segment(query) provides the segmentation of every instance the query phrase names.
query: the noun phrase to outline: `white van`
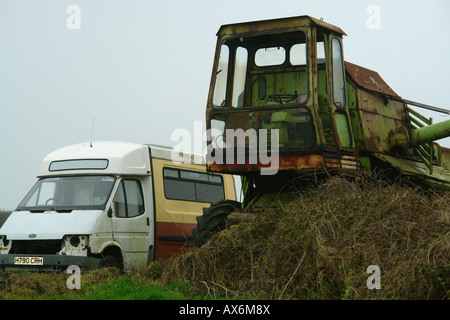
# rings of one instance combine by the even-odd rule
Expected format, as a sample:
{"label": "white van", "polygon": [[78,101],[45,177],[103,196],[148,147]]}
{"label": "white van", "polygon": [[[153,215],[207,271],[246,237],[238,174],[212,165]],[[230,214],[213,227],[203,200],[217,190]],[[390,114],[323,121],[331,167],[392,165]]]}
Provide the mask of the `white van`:
{"label": "white van", "polygon": [[[172,156],[175,151],[167,147],[120,142],[92,142],[73,145],[59,149],[49,154],[43,161],[38,175],[39,179],[17,208],[0,227],[0,269],[60,270],[72,265],[88,268],[110,265],[126,268],[143,265],[159,258],[167,258],[187,245],[192,238],[191,230],[197,226],[196,217],[202,214],[202,209],[222,200],[236,200],[233,176],[207,173],[204,157],[177,153],[176,158]],[[183,161],[179,164],[172,161],[181,157]]]}

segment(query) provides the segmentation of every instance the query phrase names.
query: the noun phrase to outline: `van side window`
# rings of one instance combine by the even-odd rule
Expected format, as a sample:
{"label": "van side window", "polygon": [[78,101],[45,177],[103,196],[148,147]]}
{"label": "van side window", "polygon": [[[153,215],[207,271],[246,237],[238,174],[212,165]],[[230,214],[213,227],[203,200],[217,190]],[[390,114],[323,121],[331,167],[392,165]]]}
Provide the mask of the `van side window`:
{"label": "van side window", "polygon": [[167,199],[200,202],[215,203],[225,199],[223,181],[222,177],[219,175],[205,173],[171,168],[164,168],[164,186],[165,196]]}
{"label": "van side window", "polygon": [[116,217],[126,218],[127,217],[134,217],[143,214],[145,211],[141,186],[140,181],[136,180],[129,179],[125,179],[121,181],[116,193],[114,197],[113,204]]}

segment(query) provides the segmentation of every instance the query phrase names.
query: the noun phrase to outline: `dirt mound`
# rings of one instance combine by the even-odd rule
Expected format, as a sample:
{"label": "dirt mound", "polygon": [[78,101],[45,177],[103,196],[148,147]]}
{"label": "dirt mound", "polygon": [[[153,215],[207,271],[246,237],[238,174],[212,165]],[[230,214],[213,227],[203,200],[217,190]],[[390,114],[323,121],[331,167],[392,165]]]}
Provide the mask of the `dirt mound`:
{"label": "dirt mound", "polygon": [[[378,179],[334,177],[319,185],[299,191],[294,201],[276,206],[248,216],[240,222],[219,233],[203,246],[174,257],[165,263],[161,275],[161,280],[167,283],[176,280],[187,280],[198,290],[207,291],[212,295],[247,297],[266,299],[448,299],[450,295],[450,207],[450,192],[440,193],[395,183],[390,184]],[[380,289],[369,289],[367,283],[372,274],[368,272],[368,266],[378,266],[380,271]]]}

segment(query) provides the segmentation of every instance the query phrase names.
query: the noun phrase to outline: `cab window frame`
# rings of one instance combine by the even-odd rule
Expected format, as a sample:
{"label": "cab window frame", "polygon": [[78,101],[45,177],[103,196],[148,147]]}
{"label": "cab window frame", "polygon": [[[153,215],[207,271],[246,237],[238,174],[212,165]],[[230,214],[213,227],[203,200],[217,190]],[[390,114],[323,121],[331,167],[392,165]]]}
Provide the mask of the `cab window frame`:
{"label": "cab window frame", "polygon": [[[247,60],[245,80],[240,86],[244,88],[243,93],[245,94],[249,86],[250,75],[255,72],[259,72],[262,70],[278,69],[287,68],[287,70],[295,70],[303,67],[306,73],[305,78],[306,80],[305,85],[306,89],[305,96],[301,101],[295,104],[306,105],[311,95],[309,84],[310,62],[308,46],[311,40],[306,29],[301,29],[290,32],[288,37],[282,41],[277,41],[277,34],[256,35],[243,38],[241,37],[234,37],[223,39],[218,47],[217,52],[215,75],[211,99],[210,102],[213,109],[221,109],[254,107],[251,105],[243,105],[237,97],[235,80],[237,51],[240,47],[246,49],[247,55]],[[284,61],[280,63],[264,65],[258,65],[256,61],[256,53],[263,49],[276,47],[283,48],[284,54]],[[292,54],[292,48],[297,45],[304,45],[305,58],[304,58],[305,64],[293,63]],[[225,91],[221,93],[220,98],[217,97],[219,85],[218,74],[226,73],[226,81],[224,81],[222,87]],[[220,62],[222,55],[223,47],[227,47],[227,62],[222,65],[226,64],[226,68],[221,68]]]}
{"label": "cab window frame", "polygon": [[[342,40],[336,36],[332,36],[330,43],[331,47],[330,54],[330,58],[332,77],[332,94],[333,104],[337,109],[343,110],[347,107],[346,86],[346,79],[344,62]],[[335,56],[335,48],[338,48],[339,52],[338,60]],[[341,82],[342,86],[338,87],[338,81]],[[337,42],[337,47],[334,46]]]}

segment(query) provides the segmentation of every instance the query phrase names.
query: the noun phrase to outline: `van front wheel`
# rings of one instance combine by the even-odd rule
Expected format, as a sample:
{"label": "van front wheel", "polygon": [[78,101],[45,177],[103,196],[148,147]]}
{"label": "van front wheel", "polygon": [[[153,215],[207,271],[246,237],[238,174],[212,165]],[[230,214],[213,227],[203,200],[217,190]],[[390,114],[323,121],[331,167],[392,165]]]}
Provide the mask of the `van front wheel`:
{"label": "van front wheel", "polygon": [[103,257],[102,258],[99,265],[100,268],[108,268],[121,269],[121,265],[117,259],[113,256],[111,255],[107,255]]}

